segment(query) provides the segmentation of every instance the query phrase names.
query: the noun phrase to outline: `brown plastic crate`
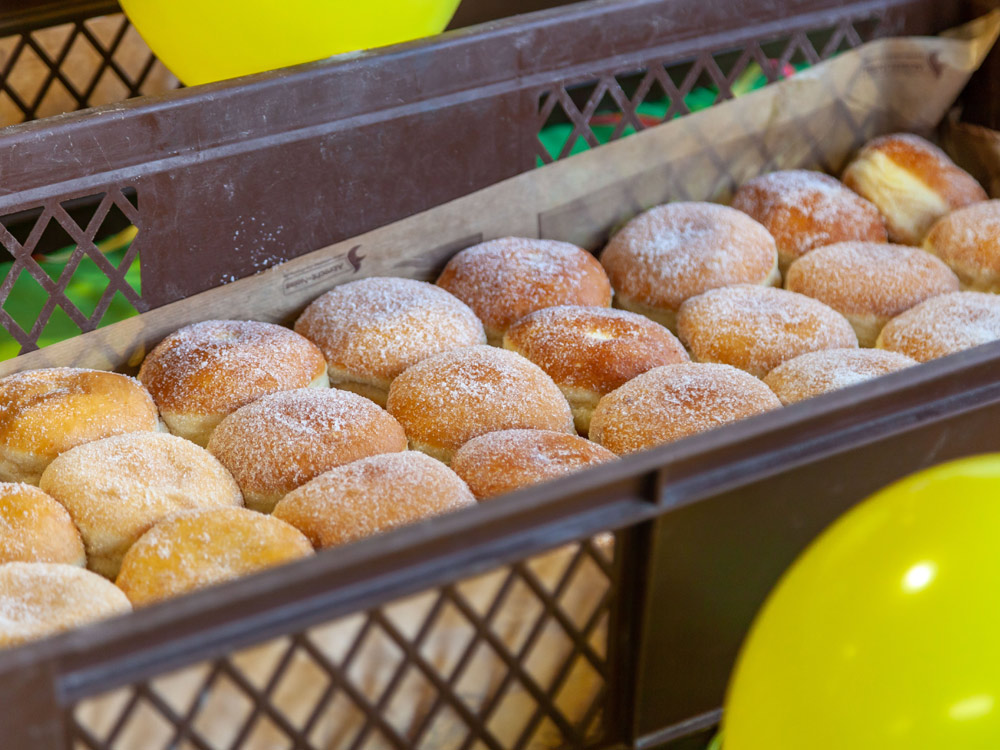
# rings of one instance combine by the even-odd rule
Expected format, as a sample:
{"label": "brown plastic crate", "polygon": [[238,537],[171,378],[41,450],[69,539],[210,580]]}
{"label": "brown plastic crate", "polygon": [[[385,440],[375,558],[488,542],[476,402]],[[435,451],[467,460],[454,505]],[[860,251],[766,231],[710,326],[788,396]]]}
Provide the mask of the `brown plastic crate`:
{"label": "brown plastic crate", "polygon": [[[600,746],[611,747],[695,746],[712,727],[735,650],[760,600],[795,554],[836,514],[887,481],[935,461],[997,447],[999,346],[989,346],[789,410],[702,436],[463,513],[398,532],[96,627],[0,655],[0,747],[116,748],[140,713],[164,729],[163,747],[212,748],[198,724],[221,683],[240,694],[243,706],[224,745],[240,750],[265,724],[290,747],[313,748],[309,716],[289,718],[278,696],[287,671],[307,662],[318,675],[320,691],[308,700],[310,713],[343,699],[360,718],[360,732],[337,747],[427,747],[434,718],[446,710],[464,731],[454,747]],[[973,5],[920,1],[751,3],[735,18],[727,1],[642,0],[577,4],[343,61],[320,63],[0,130],[0,217],[28,228],[23,243],[4,231],[0,240],[65,310],[61,290],[31,265],[32,250],[53,221],[78,242],[77,255],[94,255],[92,239],[113,207],[138,228],[144,283],[136,308],[159,306],[453,198],[533,167],[539,157],[538,129],[560,109],[583,138],[606,95],[641,128],[634,109],[655,83],[685,93],[700,80],[714,80],[722,91],[751,59],[815,60],[879,35],[934,33],[974,15]],[[454,611],[470,636],[449,669],[433,663],[422,650],[444,610]],[[431,719],[406,729],[393,723],[395,699],[411,673],[429,685]],[[365,686],[351,656],[378,636],[397,657],[385,682]],[[523,643],[508,644],[497,621],[514,586],[532,609]],[[79,703],[125,685],[124,702],[100,732],[75,713]],[[360,624],[336,660],[317,646],[313,629],[352,614]],[[501,677],[494,691],[470,701],[466,682],[476,653],[489,654]],[[176,706],[162,686],[165,674],[207,661],[190,701]],[[274,638],[287,638],[264,674],[246,675],[239,651]],[[387,602],[422,591],[433,592],[413,631],[399,624]],[[590,669],[591,704],[572,716],[562,699],[580,669]],[[600,596],[587,612],[568,602],[583,567]],[[570,543],[566,567],[546,576],[537,572],[537,554]],[[499,584],[483,602],[474,601],[462,579],[492,571]],[[555,664],[541,668],[531,662],[543,633],[561,644]],[[967,96],[970,112],[996,81],[989,65]],[[508,710],[526,717],[523,727],[497,726]],[[590,538],[617,529],[613,553]],[[112,288],[125,293],[120,272],[108,268]],[[81,330],[97,324],[96,315],[79,317]],[[34,330],[20,333],[28,350]]]}

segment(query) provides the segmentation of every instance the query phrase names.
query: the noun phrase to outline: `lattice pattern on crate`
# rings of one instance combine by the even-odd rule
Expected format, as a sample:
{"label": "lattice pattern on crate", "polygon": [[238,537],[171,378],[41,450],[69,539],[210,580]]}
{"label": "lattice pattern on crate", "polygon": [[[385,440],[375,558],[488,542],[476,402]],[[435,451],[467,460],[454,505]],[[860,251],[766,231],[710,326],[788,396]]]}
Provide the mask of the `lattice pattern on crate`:
{"label": "lattice pattern on crate", "polygon": [[598,77],[566,81],[539,91],[537,159],[539,165],[546,164],[730,98],[762,85],[782,80],[797,69],[817,63],[883,35],[879,16],[843,21],[832,27],[800,32],[764,40],[749,40],[743,47],[703,51],[692,59],[682,61],[654,59],[628,69],[611,71]]}
{"label": "lattice pattern on crate", "polygon": [[179,86],[177,80],[152,53],[122,13],[87,19],[0,38],[0,127],[70,111],[119,101],[139,95],[160,93]]}
{"label": "lattice pattern on crate", "polygon": [[72,750],[359,750],[419,748],[429,750],[502,750],[589,746],[601,739],[609,691],[608,630],[614,595],[611,540],[602,538],[568,546],[501,569],[360,613],[83,701],[68,713]]}
{"label": "lattice pattern on crate", "polygon": [[[60,202],[54,198],[34,209],[0,217],[0,250],[6,250],[0,262],[0,359],[6,359],[114,322],[148,309],[141,297],[139,223],[136,192],[129,188],[111,188],[108,192]],[[109,363],[114,362],[119,353],[109,353]]]}

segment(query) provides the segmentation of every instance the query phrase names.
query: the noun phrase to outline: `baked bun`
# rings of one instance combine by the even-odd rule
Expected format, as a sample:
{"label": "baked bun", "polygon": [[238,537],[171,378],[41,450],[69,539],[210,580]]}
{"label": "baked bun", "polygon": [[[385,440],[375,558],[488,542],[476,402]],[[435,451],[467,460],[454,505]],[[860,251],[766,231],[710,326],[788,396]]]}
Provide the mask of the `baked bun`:
{"label": "baked bun", "polygon": [[180,512],[162,520],[141,536],[126,553],[116,583],[135,607],[140,607],[289,562],[313,554],[313,548],[304,535],[284,521],[243,508],[230,507]]}
{"label": "baked bun", "polygon": [[229,472],[207,451],[182,438],[162,433],[133,433],[96,441],[71,449],[53,461],[42,476],[40,487],[68,510],[85,541],[89,569],[114,579],[126,550],[146,531],[164,517],[180,510],[243,505],[239,489]]}
{"label": "baked bun", "polygon": [[156,431],[158,427],[157,409],[149,394],[136,379],[114,373],[88,369],[55,368],[20,372],[0,379],[0,481],[37,484],[46,466],[60,453],[83,443],[118,434],[141,431]]}
{"label": "baked bun", "polygon": [[644,315],[676,331],[676,314],[683,302],[708,290],[740,283],[767,285],[781,284],[775,241],[765,228],[742,212],[716,204],[696,202],[678,202],[654,208],[638,216],[612,237],[600,257],[615,290],[615,305]]}
{"label": "baked bun", "polygon": [[673,441],[782,406],[777,396],[758,379],[729,365],[690,363],[662,366],[639,376],[602,398],[594,412],[591,424],[591,439],[619,455],[631,453]]}
{"label": "baked bun", "polygon": [[929,232],[923,245],[924,249],[938,257],[954,271],[965,289],[987,292],[1000,293],[1000,201],[992,200],[975,204],[952,212],[935,223]]}
{"label": "baked bun", "polygon": [[885,219],[890,241],[918,246],[934,222],[951,211],[987,199],[987,194],[971,175],[960,168],[940,149],[925,139],[912,134],[894,134],[880,137],[869,142],[848,165],[842,176],[844,184],[877,206]]}
{"label": "baked bun", "polygon": [[138,377],[151,393],[170,432],[190,440],[203,447],[207,445],[213,430],[224,417],[244,405],[266,394],[310,386],[326,388],[329,384],[326,372],[326,362],[320,349],[299,334],[277,325],[252,321],[227,321],[213,320],[186,326],[167,337],[144,359]]}
{"label": "baked bun", "polygon": [[33,640],[49,636],[106,618],[132,611],[128,599],[114,584],[95,574],[74,565],[40,562],[11,562],[0,565],[0,648],[15,646]]}
{"label": "baked bun", "polygon": [[954,292],[929,299],[895,318],[884,327],[875,345],[879,348],[901,353],[921,362],[928,361],[1000,339],[1000,296],[978,292]]}
{"label": "baked bun", "polygon": [[59,563],[82,566],[86,566],[86,556],[82,539],[67,510],[53,498],[34,486],[21,483],[0,483],[0,564],[10,562],[38,562]]}
{"label": "baked bun", "polygon": [[616,459],[616,455],[600,445],[578,436],[544,430],[505,430],[486,434],[469,441],[456,452],[451,467],[468,485],[477,499],[483,500],[557,478],[564,475]]}
{"label": "baked bun", "polygon": [[710,291],[683,304],[678,318],[679,336],[689,349],[695,361],[733,365],[760,378],[779,364],[810,351],[839,348],[857,348],[858,342],[851,324],[841,315],[823,303],[803,295],[781,289],[746,285],[740,285]]}
{"label": "baked bun", "polygon": [[207,449],[232,473],[242,491],[246,506],[260,512],[270,512],[285,494],[330,469],[371,455],[407,450],[407,440],[403,428],[389,413],[371,401],[354,393],[338,390],[307,389],[269,394],[241,408],[224,419],[216,429]]}
{"label": "baked bun", "polygon": [[764,379],[764,383],[774,391],[784,406],[860,383],[917,364],[915,360],[898,353],[874,349],[834,349],[807,353],[786,362],[772,370]]}
{"label": "baked bun", "polygon": [[787,271],[785,285],[787,289],[819,300],[846,317],[853,327],[861,347],[872,347],[882,328],[890,319],[928,298],[959,289],[959,280],[945,264],[933,256],[917,248],[881,243],[846,242],[819,248],[794,262]]}
{"label": "baked bun", "polygon": [[570,403],[577,430],[582,434],[587,434],[592,411],[601,397],[642,373],[659,366],[690,361],[687,353],[671,331],[645,317],[628,311],[592,307],[560,306],[537,311],[521,319],[508,329],[503,341],[504,348],[522,355],[540,367],[551,377]]}
{"label": "baked bun", "polygon": [[601,266],[591,254],[571,243],[538,239],[507,237],[486,242],[461,251],[450,260],[437,280],[437,284],[467,304],[483,322],[489,343],[498,347],[508,326],[533,311],[557,305],[610,306],[612,293],[610,283]]}
{"label": "baked bun", "polygon": [[329,381],[332,386],[356,392],[384,406],[392,379],[408,367],[431,355],[454,348],[486,343],[483,325],[467,305],[441,288],[432,284],[403,278],[376,277],[364,279],[339,286],[315,300],[296,321],[295,330],[319,346],[327,360]]}
{"label": "baked bun", "polygon": [[393,381],[387,404],[388,411],[401,423],[409,440],[409,446],[448,463],[456,450],[467,441],[482,434],[505,429],[547,429],[569,433],[574,433],[572,412],[565,398],[550,377],[535,364],[515,353],[487,346],[474,346],[438,354],[411,367]]}
{"label": "baked bun", "polygon": [[786,170],[769,173],[748,181],[736,191],[730,206],[745,213],[765,227],[775,239],[782,273],[795,260],[815,248],[840,242],[850,241],[887,242],[887,233],[884,220],[875,206],[832,177],[817,171],[805,170]]}
{"label": "baked bun", "polygon": [[317,548],[341,545],[431,517],[474,505],[475,499],[463,480],[444,464],[419,452],[410,451],[371,457],[331,470],[290,493],[276,506],[274,515],[301,530]]}

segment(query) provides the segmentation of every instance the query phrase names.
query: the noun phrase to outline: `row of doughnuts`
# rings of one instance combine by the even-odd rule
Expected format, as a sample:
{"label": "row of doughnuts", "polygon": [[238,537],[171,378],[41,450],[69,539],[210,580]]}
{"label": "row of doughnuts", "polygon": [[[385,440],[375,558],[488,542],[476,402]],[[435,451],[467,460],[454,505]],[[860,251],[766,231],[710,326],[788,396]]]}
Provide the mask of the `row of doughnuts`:
{"label": "row of doughnuts", "polygon": [[[735,208],[690,202],[659,207],[638,217],[613,237],[599,259],[568,243],[511,238],[487,242],[455,255],[435,284],[377,277],[339,286],[309,305],[292,330],[264,323],[214,320],[186,327],[163,340],[144,361],[138,378],[67,369],[22,373],[0,380],[0,479],[15,483],[0,487],[0,610],[18,610],[18,596],[8,593],[4,570],[24,588],[26,564],[49,590],[66,569],[66,585],[79,586],[81,563],[115,581],[127,604],[139,606],[343,543],[706,429],[912,364],[914,360],[895,351],[858,349],[859,340],[929,358],[956,348],[913,343],[928,331],[941,343],[940,315],[966,316],[964,347],[1000,335],[977,311],[995,298],[956,290],[971,277],[969,257],[989,257],[988,251],[949,254],[944,248],[963,226],[947,210],[928,235],[929,253],[884,242],[916,224],[891,214],[907,202],[864,187],[885,166],[880,156],[875,167],[847,169],[857,194],[828,176],[799,171],[775,173],[746,184],[734,199]],[[50,614],[0,644],[36,635],[41,620],[50,631],[81,622],[75,609],[62,619]],[[93,601],[109,601],[107,615],[123,608],[113,583],[95,574]],[[969,177],[948,162],[915,159],[922,169],[932,162],[960,183]],[[986,199],[970,190],[951,190],[941,204],[953,209],[959,193]],[[858,156],[870,159],[877,141]]]}

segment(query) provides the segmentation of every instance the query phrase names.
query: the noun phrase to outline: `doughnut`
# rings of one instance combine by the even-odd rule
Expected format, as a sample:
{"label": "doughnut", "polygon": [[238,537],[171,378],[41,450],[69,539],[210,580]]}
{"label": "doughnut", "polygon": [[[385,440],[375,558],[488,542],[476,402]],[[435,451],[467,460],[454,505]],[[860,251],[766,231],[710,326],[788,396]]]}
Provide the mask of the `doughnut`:
{"label": "doughnut", "polygon": [[143,533],[164,517],[180,510],[243,505],[239,489],[230,473],[206,450],[182,438],[163,433],[133,433],[91,442],[67,451],[50,464],[41,478],[40,487],[65,507],[82,535],[90,569],[109,578],[115,577],[125,552]]}
{"label": "doughnut", "polygon": [[794,260],[816,248],[840,242],[851,241],[887,242],[887,233],[884,220],[875,206],[832,177],[817,171],[807,170],[786,170],[769,173],[748,181],[736,191],[730,206],[747,214],[766,228],[775,239],[782,274]]}
{"label": "doughnut", "polygon": [[407,438],[401,425],[386,411],[368,399],[349,391],[306,388],[267,395],[227,416],[216,429],[207,449],[231,472],[242,490],[246,507],[269,513],[285,494],[330,469],[371,455],[407,450]]}
{"label": "doughnut", "polygon": [[307,538],[296,529],[279,519],[243,508],[229,507],[179,512],[161,521],[143,534],[125,554],[116,582],[133,606],[137,608],[312,555],[313,549]]}
{"label": "doughnut", "polygon": [[615,306],[644,315],[676,331],[676,314],[684,301],[711,289],[741,283],[768,285],[780,284],[777,250],[774,240],[765,228],[742,212],[716,204],[696,202],[679,202],[653,208],[634,219],[612,237],[600,257],[615,290]]}
{"label": "doughnut", "polygon": [[938,257],[956,273],[964,289],[986,292],[1000,293],[1000,201],[992,200],[979,203],[956,210],[937,221],[930,230],[923,245],[924,249]]}
{"label": "doughnut", "polygon": [[784,406],[860,383],[917,364],[915,360],[899,353],[874,349],[834,349],[807,353],[786,362],[772,370],[762,381],[779,397]]}
{"label": "doughnut", "polygon": [[604,447],[578,436],[543,430],[505,430],[486,434],[469,441],[456,452],[451,467],[468,485],[478,500],[485,500],[615,459],[616,455]]}
{"label": "doughnut", "polygon": [[876,343],[877,348],[898,352],[921,362],[928,361],[1000,339],[1000,296],[979,292],[955,292],[931,298],[895,318],[884,327]]}
{"label": "doughnut", "polygon": [[684,302],[678,317],[678,330],[680,338],[688,348],[694,361],[733,365],[760,378],[783,362],[810,351],[825,349],[857,347],[857,338],[851,325],[844,317],[823,303],[800,294],[781,289],[749,285],[739,285],[710,291]]}
{"label": "doughnut", "polygon": [[151,393],[170,432],[205,447],[214,428],[226,415],[268,393],[305,387],[328,387],[325,358],[319,348],[302,336],[281,326],[261,322],[212,320],[187,326],[166,337],[143,361],[138,377]]}
{"label": "doughnut", "polygon": [[37,484],[44,469],[60,453],[90,441],[123,433],[158,430],[159,422],[156,407],[150,395],[137,380],[120,374],[88,369],[53,368],[20,372],[0,379],[0,481]]}
{"label": "doughnut", "polygon": [[288,494],[275,508],[274,516],[296,527],[318,548],[341,545],[435,516],[475,505],[475,499],[463,480],[444,464],[422,453],[411,451],[369,457],[331,470]]}
{"label": "doughnut", "polygon": [[590,432],[590,438],[620,456],[674,441],[782,406],[777,396],[757,378],[730,365],[687,363],[659,367],[639,376],[602,398],[594,412]]}
{"label": "doughnut", "polygon": [[408,367],[431,355],[454,348],[487,343],[482,323],[467,305],[441,288],[432,284],[403,278],[375,277],[348,283],[337,287],[315,300],[297,320],[294,330],[319,346],[327,361],[329,381],[332,386],[359,393],[384,407],[391,380]]}
{"label": "doughnut", "polygon": [[590,253],[570,243],[539,239],[507,237],[479,244],[459,252],[448,262],[437,281],[438,285],[468,305],[484,324],[487,340],[491,345],[498,346],[507,327],[522,317],[537,310],[557,305],[610,306],[612,293],[610,282],[600,264]]}
{"label": "doughnut", "polygon": [[11,562],[47,562],[86,566],[86,555],[82,539],[67,510],[53,498],[34,486],[22,483],[0,483],[0,564]]}
{"label": "doughnut", "polygon": [[890,241],[918,246],[934,222],[951,211],[989,198],[973,177],[959,167],[939,148],[919,136],[904,133],[883,136],[870,141],[847,166],[842,176],[844,184],[874,204],[884,216]]}
{"label": "doughnut", "polygon": [[945,264],[930,254],[912,247],[882,243],[844,242],[816,249],[793,263],[786,273],[786,289],[817,299],[846,317],[853,327],[861,347],[872,347],[882,328],[890,319],[928,298],[959,289],[959,279]]}
{"label": "doughnut", "polygon": [[43,562],[8,562],[0,566],[0,648],[12,647],[103,619],[131,611],[131,606],[125,594],[109,581],[91,572],[73,565]]}
{"label": "doughnut", "polygon": [[539,367],[518,354],[488,346],[478,345],[437,354],[410,367],[392,382],[387,403],[388,410],[402,425],[408,438],[410,448],[422,451],[448,464],[455,450],[469,440],[482,434],[505,429],[545,429],[574,433],[573,415],[565,398],[550,377]]}
{"label": "doughnut", "polygon": [[577,430],[586,436],[593,409],[600,398],[639,374],[662,365],[689,361],[688,353],[669,330],[641,315],[622,310],[589,307],[561,306],[537,311],[520,320],[508,329],[503,341],[504,348],[522,355],[543,369],[554,381],[570,403]]}

